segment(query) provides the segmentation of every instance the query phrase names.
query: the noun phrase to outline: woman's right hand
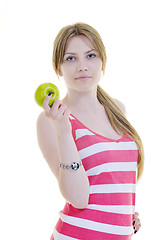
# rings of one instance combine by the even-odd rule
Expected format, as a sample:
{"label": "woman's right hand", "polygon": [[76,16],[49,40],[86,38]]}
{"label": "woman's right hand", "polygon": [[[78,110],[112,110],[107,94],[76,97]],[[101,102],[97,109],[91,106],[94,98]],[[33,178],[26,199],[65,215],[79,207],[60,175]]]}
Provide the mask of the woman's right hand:
{"label": "woman's right hand", "polygon": [[61,134],[67,131],[71,131],[71,124],[69,120],[69,116],[71,112],[69,108],[59,100],[55,100],[51,108],[49,105],[48,106],[51,96],[47,95],[44,100],[43,105],[43,107],[45,114],[53,123],[57,132]]}

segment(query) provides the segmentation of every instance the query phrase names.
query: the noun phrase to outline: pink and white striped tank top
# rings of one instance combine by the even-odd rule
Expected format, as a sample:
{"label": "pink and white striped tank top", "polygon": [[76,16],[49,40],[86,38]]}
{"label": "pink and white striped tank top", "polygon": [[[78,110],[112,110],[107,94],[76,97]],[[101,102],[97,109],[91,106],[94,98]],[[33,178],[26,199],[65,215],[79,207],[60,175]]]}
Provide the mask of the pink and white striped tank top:
{"label": "pink and white striped tank top", "polygon": [[133,233],[133,228],[132,221],[134,216],[135,208],[136,176],[138,153],[138,149],[136,143],[130,138],[124,135],[120,139],[116,140],[105,137],[90,130],[71,114],[70,119],[72,126],[72,132],[75,143],[90,183],[90,193],[88,206],[84,209],[75,209],[70,203],[66,202],[63,210],[59,213],[60,217],[54,229],[54,232],[50,239],[59,240],[95,240],[131,240]]}

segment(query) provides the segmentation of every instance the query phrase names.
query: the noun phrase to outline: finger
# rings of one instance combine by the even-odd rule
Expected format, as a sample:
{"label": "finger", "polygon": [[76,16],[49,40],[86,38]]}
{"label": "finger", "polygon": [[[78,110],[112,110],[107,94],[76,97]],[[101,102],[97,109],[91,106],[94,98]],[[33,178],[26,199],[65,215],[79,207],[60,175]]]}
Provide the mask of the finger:
{"label": "finger", "polygon": [[134,234],[135,234],[140,230],[141,226],[141,224],[139,224],[134,230]]}
{"label": "finger", "polygon": [[62,102],[61,101],[56,99],[53,103],[53,104],[51,108],[51,113],[53,118],[57,118],[59,110],[62,104]]}
{"label": "finger", "polygon": [[133,221],[137,221],[138,218],[139,220],[139,213],[137,212],[135,212],[134,216]]}
{"label": "finger", "polygon": [[51,94],[50,96],[47,95],[44,100],[43,102],[43,106],[42,106],[45,111],[46,114],[48,114],[50,110],[50,106],[48,105],[51,98]]}
{"label": "finger", "polygon": [[71,112],[69,108],[66,108],[65,112],[63,113],[65,114],[63,114],[66,119],[70,117],[68,116],[72,113]]}
{"label": "finger", "polygon": [[46,95],[46,96],[43,102],[43,108],[48,108],[50,106],[48,105],[50,100],[52,96],[50,95]]}
{"label": "finger", "polygon": [[140,213],[136,212],[135,211],[134,218],[138,218],[139,214]]}
{"label": "finger", "polygon": [[138,222],[136,221],[140,221],[140,220],[137,216],[137,218],[134,218],[133,221],[133,225],[134,225]]}
{"label": "finger", "polygon": [[59,106],[63,104],[62,103],[60,100],[56,99],[56,101],[55,99],[51,108],[55,111],[59,109],[57,108],[61,107]]}
{"label": "finger", "polygon": [[137,219],[135,222],[134,228],[136,231],[139,227],[140,225],[141,227],[140,219]]}
{"label": "finger", "polygon": [[133,220],[133,227],[138,218],[139,214],[138,212],[135,212]]}
{"label": "finger", "polygon": [[67,108],[65,104],[60,104],[62,105],[59,105],[57,114],[57,118],[55,119],[59,120],[63,117],[65,112]]}
{"label": "finger", "polygon": [[139,231],[140,227],[141,229],[141,224],[140,224],[136,227],[136,231]]}

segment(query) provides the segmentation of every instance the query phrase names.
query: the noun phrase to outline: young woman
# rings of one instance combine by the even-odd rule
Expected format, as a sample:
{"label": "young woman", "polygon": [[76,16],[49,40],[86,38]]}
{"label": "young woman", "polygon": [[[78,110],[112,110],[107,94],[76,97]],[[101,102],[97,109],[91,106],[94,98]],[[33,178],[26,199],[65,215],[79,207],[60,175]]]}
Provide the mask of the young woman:
{"label": "young woman", "polygon": [[119,101],[110,97],[98,84],[105,70],[106,60],[106,53],[104,45],[99,34],[95,29],[88,25],[83,23],[77,23],[65,27],[59,32],[54,42],[53,57],[53,66],[58,76],[63,76],[67,89],[67,93],[64,99],[55,101],[52,107],[47,106],[51,96],[46,96],[43,105],[44,110],[40,115],[37,122],[37,128],[38,142],[43,155],[56,178],[61,192],[66,201],[64,208],[60,213],[60,217],[56,225],[53,233],[50,239],[61,240],[65,239],[108,240],[128,240],[132,238],[133,233],[138,231],[141,225],[138,217],[138,213],[135,213],[135,193],[136,183],[139,179],[142,173],[144,160],[142,142],[136,131],[128,121],[125,116],[125,106]]}

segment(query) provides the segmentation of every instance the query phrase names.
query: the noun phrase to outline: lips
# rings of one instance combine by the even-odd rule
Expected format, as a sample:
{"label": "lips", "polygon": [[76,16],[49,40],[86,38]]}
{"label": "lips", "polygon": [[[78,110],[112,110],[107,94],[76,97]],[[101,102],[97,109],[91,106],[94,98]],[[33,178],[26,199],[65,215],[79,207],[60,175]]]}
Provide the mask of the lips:
{"label": "lips", "polygon": [[84,76],[80,76],[74,79],[76,79],[79,80],[77,79],[81,80],[85,80],[91,78],[90,76],[82,75]]}

